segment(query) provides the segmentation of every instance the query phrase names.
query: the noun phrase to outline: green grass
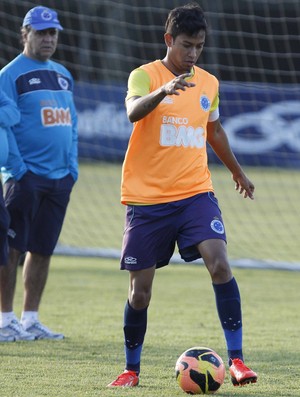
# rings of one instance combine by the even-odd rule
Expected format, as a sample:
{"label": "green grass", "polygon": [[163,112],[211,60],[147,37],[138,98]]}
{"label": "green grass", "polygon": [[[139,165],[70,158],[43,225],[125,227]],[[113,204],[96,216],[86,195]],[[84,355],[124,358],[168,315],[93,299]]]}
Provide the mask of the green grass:
{"label": "green grass", "polygon": [[[149,321],[143,354],[140,387],[128,390],[109,390],[105,387],[124,367],[122,322],[124,304],[127,296],[128,273],[119,271],[118,261],[60,257],[55,255],[41,308],[40,319],[55,330],[64,332],[67,337],[64,341],[21,342],[1,344],[0,377],[1,397],[76,397],[91,396],[111,397],[115,396],[164,397],[185,396],[175,381],[174,370],[176,359],[185,349],[197,345],[212,347],[226,360],[225,343],[215,308],[214,297],[208,273],[204,267],[189,265],[171,265],[157,272],[154,285],[152,302],[149,311]],[[226,397],[242,396],[253,397],[299,397],[300,346],[298,342],[300,325],[299,308],[299,274],[294,272],[235,269],[235,275],[239,283],[243,303],[244,337],[244,352],[246,361],[259,374],[259,383],[242,388],[233,388],[227,373],[225,382],[216,395]],[[18,315],[21,310],[21,278],[19,273],[15,306]]]}
{"label": "green grass", "polygon": [[[300,263],[299,237],[300,233],[300,208],[298,204],[300,187],[300,171],[288,170],[284,169],[251,167],[246,169],[247,174],[256,186],[255,197],[254,201],[244,199],[235,191],[234,186],[230,173],[223,167],[215,167],[211,167],[214,186],[222,211],[227,232],[229,257],[233,259],[247,258],[261,260],[268,260]],[[80,177],[72,196],[60,242],[66,245],[120,249],[122,239],[125,207],[120,204],[120,188],[121,166],[104,163],[81,163],[80,168]]]}

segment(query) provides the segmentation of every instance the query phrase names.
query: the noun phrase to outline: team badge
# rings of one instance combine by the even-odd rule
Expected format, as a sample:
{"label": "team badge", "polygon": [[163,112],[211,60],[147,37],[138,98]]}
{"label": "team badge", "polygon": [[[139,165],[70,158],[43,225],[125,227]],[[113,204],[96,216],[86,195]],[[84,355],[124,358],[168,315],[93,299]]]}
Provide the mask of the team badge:
{"label": "team badge", "polygon": [[224,226],[222,222],[218,219],[213,219],[211,223],[210,224],[212,230],[219,234],[224,234]]}
{"label": "team badge", "polygon": [[58,76],[58,82],[61,88],[65,90],[67,90],[69,86],[69,83],[68,82],[64,77]]}
{"label": "team badge", "polygon": [[209,111],[211,105],[210,101],[206,95],[202,95],[200,99],[200,104],[201,108],[205,111]]}
{"label": "team badge", "polygon": [[44,10],[41,14],[41,18],[45,21],[50,21],[52,19],[52,15],[51,14],[48,10]]}

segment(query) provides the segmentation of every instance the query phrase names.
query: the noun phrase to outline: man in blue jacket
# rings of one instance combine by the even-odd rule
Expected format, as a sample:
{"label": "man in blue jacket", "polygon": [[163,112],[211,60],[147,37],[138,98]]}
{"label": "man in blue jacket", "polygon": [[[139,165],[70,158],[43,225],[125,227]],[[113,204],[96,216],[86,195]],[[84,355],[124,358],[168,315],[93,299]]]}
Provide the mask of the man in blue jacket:
{"label": "man in blue jacket", "polygon": [[[9,127],[10,127],[19,122],[20,118],[20,114],[18,109],[15,103],[10,99],[0,90],[0,167],[4,166],[7,160],[9,151],[9,144],[11,140],[11,135],[12,133]],[[7,264],[8,256],[8,248],[7,235],[9,224],[9,215],[6,209],[5,204],[3,198],[3,194],[2,185],[0,182],[0,266],[3,266]],[[0,342],[8,340],[10,341],[14,341],[14,337],[5,334],[0,331]]]}
{"label": "man in blue jacket", "polygon": [[[7,164],[2,170],[5,203],[11,219],[8,233],[9,253],[8,265],[0,270],[0,294],[1,302],[0,331],[17,340],[54,339],[64,339],[64,334],[53,332],[39,321],[38,314],[41,298],[46,284],[51,258],[60,234],[71,192],[78,175],[77,146],[77,119],[73,96],[73,79],[69,71],[62,65],[50,59],[56,50],[59,32],[63,29],[54,10],[41,6],[37,6],[28,11],[24,19],[21,31],[24,51],[0,71],[0,84],[7,95],[15,101],[21,113],[21,120],[13,129],[13,141]],[[26,252],[23,270],[24,292],[23,309],[20,322],[13,310],[18,260]]]}

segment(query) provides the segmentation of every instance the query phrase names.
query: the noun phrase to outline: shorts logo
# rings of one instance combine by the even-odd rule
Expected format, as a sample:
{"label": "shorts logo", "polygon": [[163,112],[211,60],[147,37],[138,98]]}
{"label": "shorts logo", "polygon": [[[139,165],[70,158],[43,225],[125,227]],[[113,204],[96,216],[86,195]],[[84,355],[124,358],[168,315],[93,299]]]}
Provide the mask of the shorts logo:
{"label": "shorts logo", "polygon": [[137,264],[137,258],[136,258],[129,256],[130,257],[125,257],[124,260],[125,264],[129,265],[133,265]]}
{"label": "shorts logo", "polygon": [[211,106],[210,101],[206,95],[202,95],[200,99],[200,104],[201,108],[205,111],[209,111],[210,107]]}
{"label": "shorts logo", "polygon": [[213,219],[211,223],[210,222],[211,229],[215,232],[219,234],[224,234],[224,227],[221,221],[217,219]]}

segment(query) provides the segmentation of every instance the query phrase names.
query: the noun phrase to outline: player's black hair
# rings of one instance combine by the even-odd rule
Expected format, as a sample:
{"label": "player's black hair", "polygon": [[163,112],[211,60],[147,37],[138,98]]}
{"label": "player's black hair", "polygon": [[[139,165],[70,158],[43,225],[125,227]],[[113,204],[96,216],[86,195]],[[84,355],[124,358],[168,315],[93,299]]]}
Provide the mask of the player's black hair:
{"label": "player's black hair", "polygon": [[171,34],[174,39],[180,34],[187,34],[188,36],[192,36],[196,34],[202,30],[207,31],[207,23],[205,19],[204,13],[202,9],[198,3],[192,2],[180,7],[178,7],[170,11],[165,24],[165,32]]}

